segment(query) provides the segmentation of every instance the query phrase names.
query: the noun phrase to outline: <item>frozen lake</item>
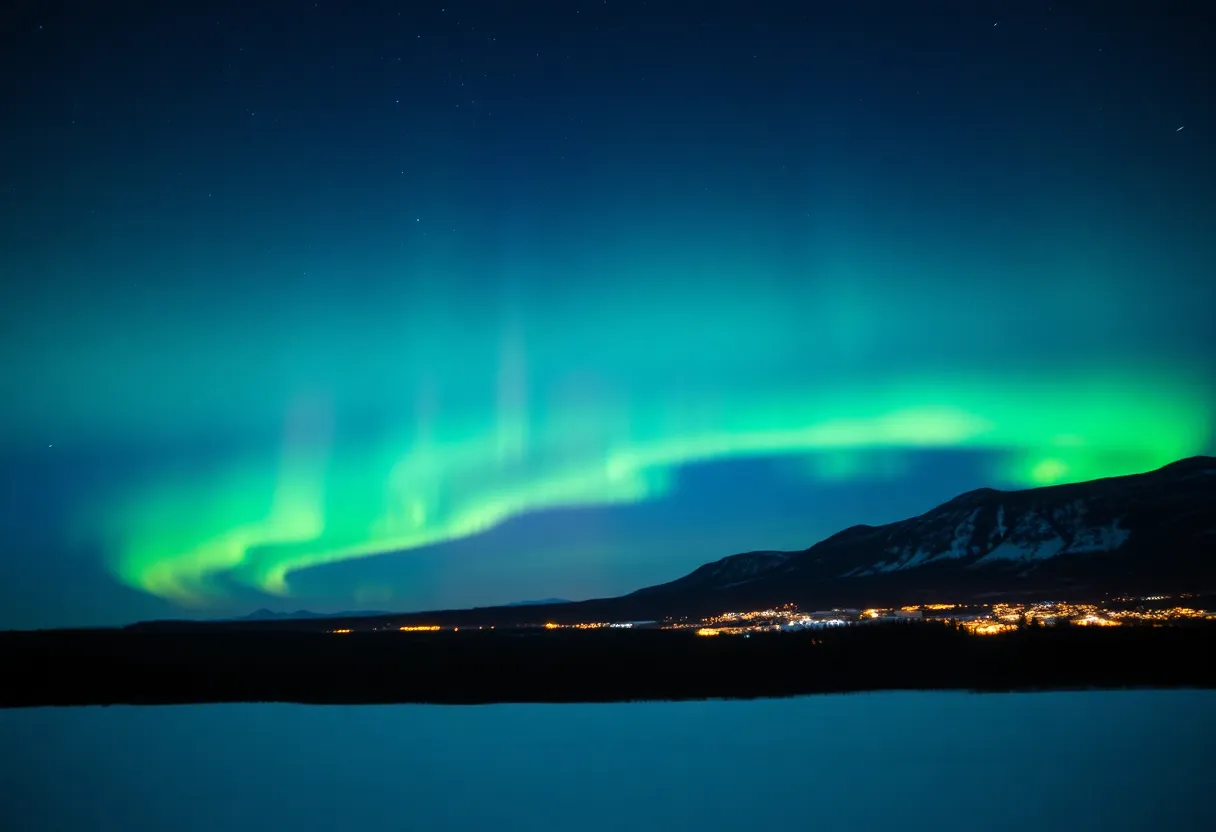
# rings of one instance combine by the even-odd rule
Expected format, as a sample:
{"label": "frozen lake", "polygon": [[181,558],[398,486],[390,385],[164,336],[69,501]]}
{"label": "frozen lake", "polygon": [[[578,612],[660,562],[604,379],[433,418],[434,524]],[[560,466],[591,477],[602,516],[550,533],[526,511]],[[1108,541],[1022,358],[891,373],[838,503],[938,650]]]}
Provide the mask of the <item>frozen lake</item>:
{"label": "frozen lake", "polygon": [[0,825],[3,829],[156,832],[263,830],[720,830],[897,828],[902,831],[980,828],[987,830],[1065,829],[1176,830],[1216,828],[1216,807],[1206,794],[1216,779],[1216,691],[1134,691],[1036,694],[886,693],[759,701],[577,705],[318,707],[290,705],[83,708],[0,711]]}

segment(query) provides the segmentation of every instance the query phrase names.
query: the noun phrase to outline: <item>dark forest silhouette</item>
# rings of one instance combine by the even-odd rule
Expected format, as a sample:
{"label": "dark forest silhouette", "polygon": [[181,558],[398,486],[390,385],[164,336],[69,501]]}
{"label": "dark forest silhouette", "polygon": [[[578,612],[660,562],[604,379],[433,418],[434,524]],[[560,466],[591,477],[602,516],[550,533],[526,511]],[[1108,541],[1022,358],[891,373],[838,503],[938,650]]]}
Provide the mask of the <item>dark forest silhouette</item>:
{"label": "dark forest silhouette", "polygon": [[1216,626],[1210,623],[1104,628],[1034,626],[995,636],[972,635],[946,622],[928,622],[701,638],[687,630],[493,630],[428,633],[362,632],[339,634],[260,630],[123,631],[119,630],[18,632],[0,633],[0,661],[5,670],[0,706],[233,702],[408,703],[577,702],[771,697],[816,693],[898,689],[951,689],[989,691],[1143,687],[1216,687],[1216,666],[1209,661],[1216,647]]}

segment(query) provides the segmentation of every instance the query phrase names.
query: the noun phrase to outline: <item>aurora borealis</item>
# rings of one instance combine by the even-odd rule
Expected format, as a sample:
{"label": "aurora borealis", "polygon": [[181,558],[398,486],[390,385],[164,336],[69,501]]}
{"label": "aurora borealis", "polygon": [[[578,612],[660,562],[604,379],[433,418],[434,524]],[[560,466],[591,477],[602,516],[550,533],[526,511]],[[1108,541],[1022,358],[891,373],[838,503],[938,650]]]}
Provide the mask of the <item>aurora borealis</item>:
{"label": "aurora borealis", "polygon": [[966,488],[1031,486],[1143,471],[1216,447],[1216,234],[1212,64],[1187,19],[969,4],[928,17],[903,9],[878,27],[868,6],[814,13],[766,3],[704,8],[665,3],[545,4],[545,15],[477,3],[415,10],[384,4],[150,11],[37,12],[5,35],[5,60],[28,81],[12,93],[4,157],[22,161],[3,181],[0,304],[0,606],[3,626],[111,622],[152,615],[227,615],[255,609],[418,608],[619,594],[744,548],[801,548],[847,525],[916,514]]}
{"label": "aurora borealis", "polygon": [[[421,437],[370,449],[348,448],[331,461],[321,414],[292,416],[278,463],[233,465],[212,483],[189,477],[160,494],[137,493],[128,508],[111,510],[118,519],[116,575],[133,586],[181,602],[197,602],[220,590],[214,579],[225,575],[271,594],[290,594],[290,574],[309,567],[389,552],[403,552],[485,532],[516,515],[561,506],[602,506],[663,496],[673,468],[689,463],[760,455],[813,454],[849,477],[865,475],[864,451],[876,448],[978,448],[1011,453],[1010,468],[992,472],[1011,483],[1037,485],[1150,469],[1182,456],[1205,440],[1207,407],[1187,395],[1141,388],[1134,380],[1116,387],[1043,398],[1032,386],[998,385],[988,390],[980,378],[953,387],[914,382],[884,397],[850,389],[798,399],[754,397],[731,405],[653,394],[616,424],[595,425],[595,413],[550,411],[552,420],[535,424],[519,415],[471,410],[484,420],[435,428]],[[1050,419],[1037,415],[1044,401],[1050,402]],[[1112,424],[1110,410],[1121,409],[1121,420]]]}

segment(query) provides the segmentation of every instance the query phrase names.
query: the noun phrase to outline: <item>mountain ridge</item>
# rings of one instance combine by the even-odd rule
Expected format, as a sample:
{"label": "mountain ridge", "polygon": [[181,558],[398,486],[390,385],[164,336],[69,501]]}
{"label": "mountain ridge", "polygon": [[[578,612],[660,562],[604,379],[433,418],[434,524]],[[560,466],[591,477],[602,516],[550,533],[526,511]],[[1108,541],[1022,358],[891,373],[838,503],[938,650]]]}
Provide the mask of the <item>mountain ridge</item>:
{"label": "mountain ridge", "polygon": [[267,608],[261,608],[243,616],[216,619],[220,621],[247,621],[292,620],[339,619],[358,617],[366,617],[392,615],[393,613],[372,610],[348,611],[343,611],[331,613],[322,613],[300,609],[293,612],[285,611],[274,611]]}
{"label": "mountain ridge", "polygon": [[[1191,457],[1146,473],[1013,491],[984,488],[963,493],[919,515],[879,526],[858,525],[843,530],[803,550],[778,553],[744,553],[720,559],[671,582],[638,590],[633,595],[676,595],[693,591],[740,595],[778,595],[783,586],[797,595],[813,595],[810,585],[849,594],[848,579],[870,579],[890,596],[883,584],[900,585],[911,596],[921,596],[939,584],[942,591],[959,591],[988,581],[995,590],[1039,584],[1046,590],[1096,590],[1118,582],[1115,575],[1100,575],[1106,565],[1130,582],[1158,580],[1173,584],[1193,580],[1214,581],[1213,559],[1199,557],[1216,546],[1216,457]],[[773,591],[744,592],[738,589],[746,583]],[[1094,555],[1109,556],[1105,562],[1094,561]],[[903,572],[904,581],[887,577]]]}

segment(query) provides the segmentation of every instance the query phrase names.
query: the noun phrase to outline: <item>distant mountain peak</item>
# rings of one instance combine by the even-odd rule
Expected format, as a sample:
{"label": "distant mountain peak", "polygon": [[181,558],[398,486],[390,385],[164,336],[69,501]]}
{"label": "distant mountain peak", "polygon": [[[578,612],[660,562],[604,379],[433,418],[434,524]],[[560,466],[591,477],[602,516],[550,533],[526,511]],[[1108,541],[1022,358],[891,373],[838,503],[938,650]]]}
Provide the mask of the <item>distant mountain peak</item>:
{"label": "distant mountain peak", "polygon": [[504,605],[510,607],[517,607],[540,606],[559,604],[566,604],[571,603],[569,600],[557,598],[546,598],[546,599],[512,602]]}
{"label": "distant mountain peak", "polygon": [[977,503],[988,499],[997,494],[1008,493],[989,487],[982,487],[969,491],[965,492],[947,501],[943,506],[950,505],[961,505]]}
{"label": "distant mountain peak", "polygon": [[1168,464],[1158,469],[1159,472],[1174,471],[1216,471],[1216,457],[1200,455],[1183,459]]}

